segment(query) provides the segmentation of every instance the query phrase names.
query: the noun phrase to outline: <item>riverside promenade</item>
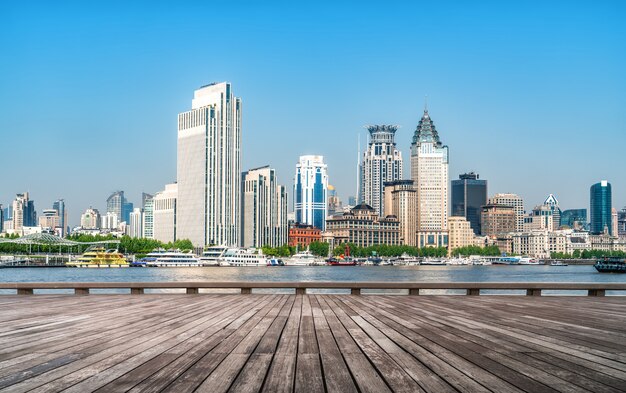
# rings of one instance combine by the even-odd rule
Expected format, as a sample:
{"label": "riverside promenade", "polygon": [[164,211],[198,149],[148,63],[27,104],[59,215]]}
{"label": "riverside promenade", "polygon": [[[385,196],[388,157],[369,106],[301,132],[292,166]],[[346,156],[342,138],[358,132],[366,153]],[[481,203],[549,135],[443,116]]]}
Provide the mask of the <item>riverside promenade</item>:
{"label": "riverside promenade", "polygon": [[356,295],[305,294],[303,289],[296,294],[198,294],[144,294],[140,295],[114,294],[81,296],[40,294],[0,295],[0,391],[15,392],[92,392],[189,392],[425,392],[618,392],[626,390],[626,297],[604,296],[602,289],[589,289],[590,296],[540,296],[541,289],[529,289],[526,296],[438,296]]}

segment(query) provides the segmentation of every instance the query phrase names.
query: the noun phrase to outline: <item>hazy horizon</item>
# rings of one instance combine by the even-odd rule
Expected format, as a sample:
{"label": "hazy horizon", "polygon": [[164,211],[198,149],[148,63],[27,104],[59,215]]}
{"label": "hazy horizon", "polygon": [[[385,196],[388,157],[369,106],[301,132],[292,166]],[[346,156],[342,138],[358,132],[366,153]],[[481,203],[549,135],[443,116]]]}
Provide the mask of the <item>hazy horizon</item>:
{"label": "hazy horizon", "polygon": [[450,180],[473,170],[489,182],[489,196],[501,191],[521,194],[527,211],[554,193],[564,209],[589,208],[589,186],[604,179],[612,184],[614,208],[626,206],[626,158],[622,152],[626,139],[626,24],[626,5],[618,1],[590,2],[519,3],[481,2],[472,5],[450,0],[444,4],[319,2],[314,4],[248,3],[210,5],[192,2],[183,4],[137,3],[4,3],[0,5],[0,42],[4,56],[0,62],[1,204],[8,205],[18,193],[29,191],[39,214],[59,197],[65,199],[72,228],[78,224],[80,215],[89,205],[104,211],[109,193],[124,189],[127,199],[139,206],[142,192],[155,193],[176,178],[177,114],[190,109],[194,89],[212,82],[229,81],[243,104],[243,170],[270,164],[291,195],[296,161],[301,154],[323,154],[328,165],[329,179],[344,203],[356,192],[357,137],[360,132],[362,150],[367,142],[365,124],[397,124],[396,142],[404,161],[404,178],[410,178],[410,142],[428,94],[428,108],[443,143],[450,147]]}

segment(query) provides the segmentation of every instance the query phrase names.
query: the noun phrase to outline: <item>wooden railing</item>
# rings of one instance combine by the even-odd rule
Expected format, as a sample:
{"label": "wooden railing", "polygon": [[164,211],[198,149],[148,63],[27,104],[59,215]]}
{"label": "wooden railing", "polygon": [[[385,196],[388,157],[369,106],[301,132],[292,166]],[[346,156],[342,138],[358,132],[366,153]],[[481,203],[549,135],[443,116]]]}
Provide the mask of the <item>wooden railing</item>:
{"label": "wooden railing", "polygon": [[352,295],[360,295],[362,289],[408,290],[408,295],[421,295],[423,290],[464,290],[466,295],[480,295],[482,290],[525,290],[527,296],[541,296],[543,290],[573,291],[571,290],[586,291],[588,296],[604,296],[607,290],[613,290],[626,291],[626,283],[562,283],[480,282],[18,282],[20,283],[0,283],[0,289],[15,289],[19,295],[33,295],[35,290],[73,290],[76,295],[88,295],[91,289],[129,289],[131,294],[143,294],[145,289],[185,289],[187,294],[198,294],[200,289],[239,289],[242,294],[251,294],[253,289],[295,289],[295,294],[306,294],[307,289],[349,289]]}

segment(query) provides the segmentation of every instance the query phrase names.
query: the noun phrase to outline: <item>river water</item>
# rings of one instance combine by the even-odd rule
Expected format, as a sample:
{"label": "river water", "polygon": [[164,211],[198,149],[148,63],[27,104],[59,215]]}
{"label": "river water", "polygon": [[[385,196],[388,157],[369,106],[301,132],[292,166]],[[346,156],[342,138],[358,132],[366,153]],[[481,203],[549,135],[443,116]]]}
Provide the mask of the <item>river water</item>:
{"label": "river water", "polygon": [[[82,268],[12,268],[0,269],[0,282],[158,282],[181,281],[240,281],[244,282],[265,281],[299,282],[314,281],[365,281],[388,282],[617,282],[626,283],[626,275],[599,273],[590,265],[553,266],[545,265],[521,265],[515,266],[493,265],[491,266],[365,266],[343,267],[323,266],[301,267],[214,267],[192,268]],[[607,295],[616,295],[625,293],[608,291]],[[108,290],[108,292],[128,292],[128,290]],[[583,294],[575,292],[559,292],[559,294]],[[255,290],[255,292],[266,292],[271,290]],[[323,293],[328,291],[318,290],[313,292]],[[332,293],[343,292],[334,289]],[[48,293],[48,291],[36,291],[40,293]]]}

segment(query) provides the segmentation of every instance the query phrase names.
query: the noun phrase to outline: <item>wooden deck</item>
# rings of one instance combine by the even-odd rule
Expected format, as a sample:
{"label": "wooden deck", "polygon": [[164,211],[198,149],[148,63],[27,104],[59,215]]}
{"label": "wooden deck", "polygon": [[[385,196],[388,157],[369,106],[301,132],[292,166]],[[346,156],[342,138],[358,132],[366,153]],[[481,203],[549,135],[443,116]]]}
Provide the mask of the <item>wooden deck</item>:
{"label": "wooden deck", "polygon": [[0,296],[0,392],[89,392],[189,392],[390,392],[615,392],[626,391],[626,297],[430,296],[268,295],[147,295],[139,296],[117,295],[76,296],[52,295]]}

